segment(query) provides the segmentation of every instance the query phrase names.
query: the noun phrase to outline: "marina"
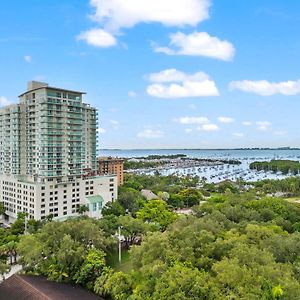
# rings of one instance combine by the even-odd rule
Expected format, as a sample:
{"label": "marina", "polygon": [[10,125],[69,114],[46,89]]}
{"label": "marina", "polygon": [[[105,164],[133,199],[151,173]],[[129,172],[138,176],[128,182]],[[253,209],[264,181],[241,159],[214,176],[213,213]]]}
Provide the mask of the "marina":
{"label": "marina", "polygon": [[[283,175],[281,172],[262,171],[250,170],[249,165],[255,161],[269,161],[273,159],[280,160],[284,159],[291,160],[300,161],[300,150],[274,150],[272,149],[264,150],[190,150],[177,150],[107,150],[105,155],[112,154],[122,157],[138,160],[139,157],[146,157],[150,155],[172,155],[181,154],[186,155],[186,159],[175,158],[163,165],[152,168],[129,170],[128,171],[140,174],[145,174],[152,175],[158,172],[164,176],[168,175],[187,176],[197,176],[201,179],[211,183],[217,183],[226,180],[236,181],[241,180],[249,182],[267,179],[283,179],[294,175],[290,174]],[[241,164],[226,163],[226,160],[239,161]]]}

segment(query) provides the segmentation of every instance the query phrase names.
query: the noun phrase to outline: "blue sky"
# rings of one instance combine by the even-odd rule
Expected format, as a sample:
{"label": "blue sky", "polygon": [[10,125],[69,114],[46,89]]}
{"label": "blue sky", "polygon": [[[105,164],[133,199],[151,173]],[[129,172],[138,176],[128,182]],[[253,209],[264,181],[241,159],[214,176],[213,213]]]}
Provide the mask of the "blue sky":
{"label": "blue sky", "polygon": [[18,101],[17,95],[24,91],[28,80],[46,81],[53,86],[81,90],[87,92],[85,100],[99,109],[99,148],[215,148],[300,146],[299,122],[300,102],[300,15],[300,1],[268,0],[253,0],[249,1],[225,0],[67,0],[2,1],[0,12],[0,105]]}

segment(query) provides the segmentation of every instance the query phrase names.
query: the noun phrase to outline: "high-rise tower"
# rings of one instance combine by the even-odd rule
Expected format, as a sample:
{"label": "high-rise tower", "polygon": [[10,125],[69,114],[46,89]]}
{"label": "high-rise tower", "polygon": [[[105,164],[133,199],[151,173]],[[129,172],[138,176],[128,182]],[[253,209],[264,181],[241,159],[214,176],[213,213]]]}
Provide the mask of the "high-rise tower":
{"label": "high-rise tower", "polygon": [[108,201],[113,200],[116,195],[116,178],[111,176],[96,176],[97,170],[96,145],[97,137],[97,113],[96,109],[83,102],[82,98],[85,93],[48,86],[46,83],[31,81],[28,85],[27,91],[19,96],[21,102],[0,109],[0,201],[4,202],[7,216],[13,221],[16,217],[18,212],[27,212],[31,218],[42,219],[50,214],[56,217],[69,216],[77,213],[78,207],[83,204],[90,206],[90,215],[99,216],[102,206]]}

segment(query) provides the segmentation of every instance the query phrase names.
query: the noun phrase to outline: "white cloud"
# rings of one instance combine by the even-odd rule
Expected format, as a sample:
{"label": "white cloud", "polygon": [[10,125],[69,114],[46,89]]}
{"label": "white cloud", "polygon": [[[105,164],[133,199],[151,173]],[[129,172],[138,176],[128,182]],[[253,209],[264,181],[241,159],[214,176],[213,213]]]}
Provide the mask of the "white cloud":
{"label": "white cloud", "polygon": [[103,128],[99,127],[97,130],[98,133],[101,134],[107,133],[105,132],[107,131]]}
{"label": "white cloud", "polygon": [[138,133],[137,136],[137,137],[142,138],[162,138],[164,135],[164,133],[160,130],[145,129],[144,131]]}
{"label": "white cloud", "polygon": [[252,124],[252,122],[248,121],[244,121],[243,120],[242,125],[247,126],[251,126]]}
{"label": "white cloud", "polygon": [[188,125],[195,124],[209,124],[209,122],[208,118],[204,117],[193,117],[185,116],[173,120],[181,124],[190,124]]}
{"label": "white cloud", "polygon": [[270,82],[265,80],[255,81],[246,80],[240,81],[234,81],[230,82],[229,87],[230,90],[240,90],[249,93],[254,93],[263,96],[269,96],[277,94],[285,95],[289,96],[291,95],[295,95],[300,93],[300,79],[295,81],[275,82]]}
{"label": "white cloud", "polygon": [[31,63],[32,61],[32,57],[30,55],[26,55],[25,54],[24,59],[27,63]]}
{"label": "white cloud", "polygon": [[[168,69],[157,73],[149,74],[148,79],[153,83],[147,87],[147,93],[151,96],[161,98],[180,98],[195,97],[214,96],[218,96],[219,93],[214,81],[209,79],[208,75],[202,72],[200,72],[193,74],[187,74],[183,72],[179,71],[175,69]],[[168,84],[162,84],[164,83],[170,83]]]}
{"label": "white cloud", "polygon": [[218,116],[218,121],[221,123],[227,124],[235,122],[234,121],[234,119],[230,117],[228,117],[220,116],[219,118]]}
{"label": "white cloud", "polygon": [[145,77],[147,77],[149,81],[158,83],[173,82],[196,81],[202,81],[207,80],[210,78],[209,77],[206,73],[202,72],[198,72],[194,74],[188,74],[178,70],[174,68],[170,68],[172,69],[167,69],[157,73],[153,73],[148,76]]}
{"label": "white cloud", "polygon": [[190,128],[186,128],[185,131],[187,133],[191,133],[193,130]]}
{"label": "white cloud", "polygon": [[[98,41],[93,41],[88,44],[95,45],[93,46],[103,47],[103,43],[107,47],[116,45],[116,41],[114,36],[120,34],[121,28],[131,28],[140,23],[159,23],[166,26],[174,26],[178,27],[191,26],[195,26],[201,22],[209,18],[209,8],[211,4],[211,0],[127,0],[90,0],[90,5],[94,8],[94,12],[91,16],[92,20],[98,23],[101,29],[93,29],[96,30],[101,30],[111,37],[104,40],[107,42],[103,42],[103,38]],[[83,35],[91,31],[86,31]]]}
{"label": "white cloud", "polygon": [[194,32],[190,34],[185,34],[181,32],[179,32],[170,35],[170,47],[161,47],[155,44],[153,46],[155,52],[164,53],[168,55],[179,55],[200,56],[204,56],[218,59],[226,61],[232,60],[235,53],[235,49],[233,45],[229,42],[225,40],[220,40],[219,38],[211,36],[205,32]]}
{"label": "white cloud", "polygon": [[202,21],[209,18],[209,8],[212,0],[129,0],[91,0],[90,2],[91,6],[95,8],[95,12],[92,18],[106,28],[113,31],[117,31],[122,28],[130,28],[139,23],[149,23],[156,22],[168,26],[184,26],[186,25],[195,26]]}
{"label": "white cloud", "polygon": [[258,121],[256,122],[257,128],[257,129],[262,131],[266,131],[270,129],[272,125],[269,121]]}
{"label": "white cloud", "polygon": [[134,98],[137,96],[137,93],[133,91],[129,91],[128,94],[129,97]]}
{"label": "white cloud", "polygon": [[13,103],[6,98],[7,97],[1,96],[0,96],[0,106],[6,106],[11,104]]}
{"label": "white cloud", "polygon": [[232,134],[234,135],[232,136],[239,137],[244,137],[244,133],[236,132]]}
{"label": "white cloud", "polygon": [[219,129],[218,125],[210,123],[211,124],[204,124],[200,126],[197,127],[197,130],[204,131],[218,131]]}
{"label": "white cloud", "polygon": [[280,130],[278,131],[274,131],[274,135],[281,136],[287,135],[288,133],[288,132],[284,130]]}
{"label": "white cloud", "polygon": [[172,84],[168,85],[158,84],[153,84],[147,87],[147,93],[153,97],[164,98],[177,98],[196,97],[213,96],[217,96],[218,92],[214,82],[212,81],[205,81],[203,82],[184,82],[181,84]]}
{"label": "white cloud", "polygon": [[87,44],[98,47],[104,47],[102,48],[114,46],[118,43],[117,42],[114,36],[108,32],[102,29],[95,29],[95,28],[84,32],[82,32],[75,38],[78,40],[84,40]]}

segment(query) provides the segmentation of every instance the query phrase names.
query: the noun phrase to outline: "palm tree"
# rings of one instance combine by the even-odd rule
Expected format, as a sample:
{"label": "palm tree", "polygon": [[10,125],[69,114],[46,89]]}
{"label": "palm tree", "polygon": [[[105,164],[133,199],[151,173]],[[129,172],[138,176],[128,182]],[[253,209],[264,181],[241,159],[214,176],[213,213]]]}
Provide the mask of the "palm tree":
{"label": "palm tree", "polygon": [[89,207],[86,205],[80,205],[77,211],[80,215],[86,214],[84,213],[89,211]]}
{"label": "palm tree", "polygon": [[9,256],[10,261],[10,265],[11,265],[17,261],[17,242],[15,241],[11,241],[1,246],[0,252],[7,255],[8,258]]}

